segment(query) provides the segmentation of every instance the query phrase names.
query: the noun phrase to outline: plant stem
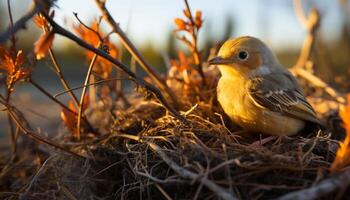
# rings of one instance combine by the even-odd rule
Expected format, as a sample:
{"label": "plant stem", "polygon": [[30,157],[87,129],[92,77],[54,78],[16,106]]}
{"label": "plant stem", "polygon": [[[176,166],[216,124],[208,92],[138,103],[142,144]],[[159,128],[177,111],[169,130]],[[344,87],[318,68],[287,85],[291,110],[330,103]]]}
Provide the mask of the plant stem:
{"label": "plant stem", "polygon": [[51,48],[50,47],[49,52],[50,56],[53,63],[53,65],[55,69],[55,71],[61,82],[65,90],[69,91],[69,95],[70,95],[73,101],[78,108],[79,104],[79,103],[77,98],[74,93],[69,89],[71,89],[66,80],[62,72],[60,65],[58,63],[55,55]]}
{"label": "plant stem", "polygon": [[83,111],[83,107],[85,99],[85,95],[87,90],[87,86],[89,83],[90,78],[93,68],[93,67],[95,63],[97,58],[97,54],[94,54],[94,55],[90,63],[87,74],[85,80],[84,85],[81,96],[79,106],[79,108],[77,120],[77,131],[76,136],[77,134],[77,139],[80,140],[81,122],[82,115]]}
{"label": "plant stem", "polygon": [[[59,105],[64,109],[65,109],[70,112],[74,114],[74,115],[78,115],[77,113],[68,107],[60,101],[55,98],[43,88],[37,83],[32,79],[29,79],[29,82],[40,91],[46,96],[53,101]],[[88,127],[92,130],[94,130],[93,128],[86,118],[85,117],[83,118],[86,123],[87,123]]]}

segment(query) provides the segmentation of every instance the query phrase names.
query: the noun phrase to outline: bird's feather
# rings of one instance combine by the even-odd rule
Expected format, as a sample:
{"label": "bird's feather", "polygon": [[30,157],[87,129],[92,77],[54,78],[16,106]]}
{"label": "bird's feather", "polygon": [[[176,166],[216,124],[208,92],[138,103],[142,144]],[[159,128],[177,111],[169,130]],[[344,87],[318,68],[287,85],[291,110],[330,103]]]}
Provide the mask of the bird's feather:
{"label": "bird's feather", "polygon": [[261,76],[254,77],[249,81],[248,88],[250,97],[257,106],[263,107],[269,110],[280,113],[293,118],[304,120],[320,124],[315,112],[311,105],[307,101],[304,96],[295,79],[288,71],[281,72],[277,75],[273,73]]}

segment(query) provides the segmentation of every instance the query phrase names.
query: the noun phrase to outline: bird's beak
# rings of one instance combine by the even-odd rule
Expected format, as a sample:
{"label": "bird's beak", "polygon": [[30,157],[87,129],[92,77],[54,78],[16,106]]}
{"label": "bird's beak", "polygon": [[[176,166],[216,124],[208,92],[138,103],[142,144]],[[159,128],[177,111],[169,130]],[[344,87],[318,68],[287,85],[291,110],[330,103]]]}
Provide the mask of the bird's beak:
{"label": "bird's beak", "polygon": [[209,61],[209,65],[219,65],[228,64],[232,63],[232,61],[221,57],[219,56],[217,57],[215,57],[210,60]]}

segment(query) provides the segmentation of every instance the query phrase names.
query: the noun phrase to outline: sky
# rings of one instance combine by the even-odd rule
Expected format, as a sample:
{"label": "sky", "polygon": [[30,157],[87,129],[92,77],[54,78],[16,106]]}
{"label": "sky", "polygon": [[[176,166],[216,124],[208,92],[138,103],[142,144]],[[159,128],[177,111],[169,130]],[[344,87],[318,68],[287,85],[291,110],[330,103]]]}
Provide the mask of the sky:
{"label": "sky", "polygon": [[[305,31],[297,19],[294,13],[292,1],[279,0],[189,0],[192,10],[201,10],[205,21],[203,27],[202,34],[211,35],[217,38],[222,34],[225,19],[230,16],[233,20],[235,31],[233,37],[244,35],[249,35],[261,38],[275,48],[283,48],[296,47],[300,46],[305,35]],[[166,40],[169,32],[175,28],[173,21],[177,17],[182,17],[182,11],[185,3],[181,0],[107,0],[107,7],[113,15],[115,19],[128,34],[132,41],[139,45],[151,43],[157,46],[162,46]],[[321,30],[322,36],[330,40],[335,39],[339,34],[342,21],[342,10],[336,0],[304,0],[304,6],[307,10],[312,5],[317,6],[321,12],[322,20]],[[59,23],[63,24],[68,19],[71,21],[76,22],[73,16],[73,12],[78,13],[80,19],[85,22],[89,22],[99,16],[99,11],[95,5],[94,0],[58,0],[55,18]],[[24,6],[29,4],[30,0],[12,0],[13,9],[16,16],[19,16],[25,10]],[[6,0],[0,0],[2,6],[6,5]],[[63,41],[58,43],[64,45]]]}

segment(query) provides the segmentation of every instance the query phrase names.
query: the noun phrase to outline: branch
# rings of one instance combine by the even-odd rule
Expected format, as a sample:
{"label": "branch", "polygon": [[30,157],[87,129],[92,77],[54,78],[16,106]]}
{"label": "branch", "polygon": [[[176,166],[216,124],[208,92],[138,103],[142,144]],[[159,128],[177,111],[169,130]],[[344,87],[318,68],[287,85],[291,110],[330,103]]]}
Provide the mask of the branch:
{"label": "branch", "polygon": [[178,174],[183,178],[187,179],[198,180],[201,184],[205,185],[208,189],[212,190],[216,195],[225,200],[236,200],[237,198],[235,197],[223,188],[218,185],[210,180],[206,177],[201,177],[197,174],[190,171],[180,166],[172,160],[164,153],[160,147],[155,144],[151,142],[147,142],[147,143],[150,147],[152,149],[160,156],[167,165]]}
{"label": "branch", "polygon": [[[83,109],[85,100],[85,96],[87,91],[87,87],[83,87],[83,89],[81,95],[79,106],[79,110],[77,120],[77,136],[78,140],[80,140],[81,122],[82,117],[83,113]],[[97,55],[95,53],[92,59],[88,68],[88,71],[86,76],[85,79],[84,85],[87,85],[89,82],[93,69],[94,66],[97,59]]]}
{"label": "branch", "polygon": [[162,91],[166,92],[166,93],[171,99],[173,103],[177,106],[177,100],[175,96],[168,86],[166,84],[160,77],[153,69],[129,39],[122,29],[121,29],[119,25],[113,18],[110,13],[107,9],[105,5],[106,0],[95,0],[95,2],[102,14],[104,19],[105,19],[113,30],[113,32],[117,34],[119,37],[123,45],[130,53],[140,65],[148,74],[151,78]]}
{"label": "branch", "polygon": [[34,139],[35,140],[48,145],[65,152],[75,156],[79,158],[84,158],[85,160],[85,157],[72,151],[54,143],[54,142],[42,137],[36,133],[27,129],[27,128],[20,122],[24,120],[19,119],[18,115],[15,113],[17,112],[12,110],[15,109],[8,104],[6,102],[0,101],[0,103],[4,105],[6,107],[7,111],[19,129],[26,135]]}
{"label": "branch", "polygon": [[204,86],[206,85],[205,76],[204,74],[202,65],[203,65],[200,54],[198,50],[198,34],[199,28],[196,27],[196,24],[194,19],[189,5],[188,0],[184,0],[186,8],[189,14],[189,16],[190,22],[193,28],[193,29],[191,32],[192,42],[190,46],[190,49],[192,53],[193,57],[194,60],[197,67],[197,69],[202,79],[202,82]]}
{"label": "branch", "polygon": [[310,56],[315,44],[316,33],[318,26],[319,28],[320,20],[320,16],[318,11],[314,8],[311,9],[307,18],[306,17],[301,4],[301,0],[294,0],[294,6],[295,12],[299,20],[302,24],[307,30],[307,36],[304,41],[303,44],[297,63],[292,67],[297,68],[304,67],[307,61],[309,60]]}
{"label": "branch", "polygon": [[324,180],[320,182],[316,185],[312,187],[294,192],[289,193],[283,196],[276,199],[277,200],[287,200],[304,199],[308,199],[310,200],[315,199],[319,199],[342,188],[346,188],[349,186],[350,182],[350,169],[348,168],[347,170],[342,173],[329,178]]}
{"label": "branch", "polygon": [[164,106],[168,111],[172,113],[175,117],[183,122],[187,122],[188,124],[188,120],[177,112],[166,100],[160,91],[153,85],[147,82],[141,78],[139,77],[134,73],[124,64],[115,59],[105,52],[90,45],[81,39],[70,32],[63,28],[50,18],[46,13],[42,13],[42,14],[51,25],[54,33],[56,33],[65,37],[68,38],[76,43],[80,46],[95,53],[96,54],[104,58],[115,65],[117,67],[124,71],[125,73],[131,77],[131,79],[145,88],[150,92],[155,95],[155,96]]}
{"label": "branch", "polygon": [[8,40],[8,38],[15,34],[15,33],[21,29],[25,29],[27,21],[28,21],[36,14],[41,11],[40,7],[35,5],[35,3],[33,3],[33,4],[28,12],[24,15],[12,26],[8,27],[6,31],[0,34],[0,44],[3,43]]}

